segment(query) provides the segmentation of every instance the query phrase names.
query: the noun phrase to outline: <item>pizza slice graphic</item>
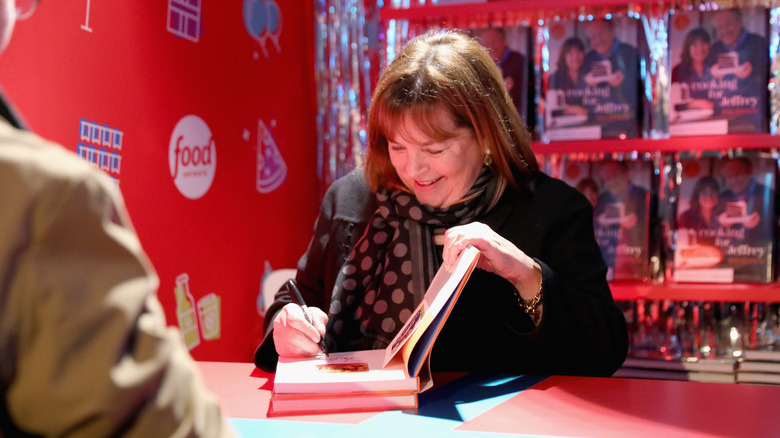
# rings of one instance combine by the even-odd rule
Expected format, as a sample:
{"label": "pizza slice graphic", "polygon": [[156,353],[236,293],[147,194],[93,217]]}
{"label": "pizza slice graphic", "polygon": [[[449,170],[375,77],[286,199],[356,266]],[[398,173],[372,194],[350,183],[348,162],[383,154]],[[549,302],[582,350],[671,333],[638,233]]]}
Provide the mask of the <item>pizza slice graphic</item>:
{"label": "pizza slice graphic", "polygon": [[257,164],[256,187],[258,192],[263,193],[268,193],[276,189],[286,180],[287,172],[287,167],[278,149],[274,139],[262,119],[258,120],[258,139]]}

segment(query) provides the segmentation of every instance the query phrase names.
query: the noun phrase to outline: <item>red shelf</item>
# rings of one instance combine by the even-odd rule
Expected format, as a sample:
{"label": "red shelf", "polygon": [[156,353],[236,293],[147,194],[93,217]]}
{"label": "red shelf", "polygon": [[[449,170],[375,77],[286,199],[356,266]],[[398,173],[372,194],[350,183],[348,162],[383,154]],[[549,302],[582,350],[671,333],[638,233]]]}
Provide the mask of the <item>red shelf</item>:
{"label": "red shelf", "polygon": [[498,1],[444,5],[430,5],[396,9],[392,8],[383,8],[380,12],[381,21],[398,20],[407,20],[412,21],[429,20],[453,17],[497,13],[548,10],[566,8],[576,8],[586,6],[602,7],[609,6],[626,6],[629,2],[625,0],[547,0],[543,4],[527,0],[523,1]]}
{"label": "red shelf", "polygon": [[678,137],[663,139],[611,139],[580,141],[566,141],[545,143],[541,142],[534,142],[532,146],[535,152],[541,154],[599,153],[622,152],[651,152],[655,151],[666,152],[719,150],[736,149],[759,149],[780,148],[780,136],[765,134],[730,134],[732,135],[710,136]]}
{"label": "red shelf", "polygon": [[614,282],[610,284],[614,299],[627,301],[639,299],[656,300],[697,301],[774,302],[780,302],[780,285],[776,284],[713,284],[691,283],[666,283],[660,284],[648,283]]}

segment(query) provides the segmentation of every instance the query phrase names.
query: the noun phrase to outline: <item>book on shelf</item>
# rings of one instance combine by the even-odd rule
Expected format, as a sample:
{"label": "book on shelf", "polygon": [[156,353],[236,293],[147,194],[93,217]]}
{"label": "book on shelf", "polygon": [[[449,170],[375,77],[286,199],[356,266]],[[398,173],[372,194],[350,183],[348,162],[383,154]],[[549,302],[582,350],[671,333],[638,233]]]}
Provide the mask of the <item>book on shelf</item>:
{"label": "book on shelf", "polygon": [[760,350],[754,350],[748,349],[743,351],[743,360],[748,361],[755,361],[776,362],[780,363],[780,350],[770,350],[766,349]]}
{"label": "book on shelf", "polygon": [[623,367],[617,370],[612,377],[619,378],[648,379],[661,380],[670,380],[715,383],[735,383],[736,380],[735,373],[697,371],[677,370],[671,370]]}
{"label": "book on shelf", "polygon": [[679,10],[670,16],[669,35],[669,51],[671,59],[669,113],[669,132],[671,136],[712,135],[732,133],[758,133],[767,131],[767,88],[769,57],[767,31],[769,22],[766,8],[724,9],[716,11]]}
{"label": "book on shelf", "polygon": [[470,245],[461,254],[450,273],[442,266],[434,277],[422,300],[386,349],[341,352],[298,358],[279,356],[269,410],[270,415],[280,415],[295,412],[296,400],[303,401],[299,412],[345,412],[359,410],[382,410],[415,407],[417,394],[433,386],[427,361],[434,343],[445,322],[476,265],[480,252]]}
{"label": "book on shelf", "polygon": [[770,283],[774,280],[775,220],[775,163],[773,159],[754,157],[740,157],[729,159],[703,158],[682,160],[676,220],[677,241],[674,250],[674,279],[678,282],[730,283]]}
{"label": "book on shelf", "polygon": [[639,125],[638,110],[640,100],[639,61],[637,46],[639,31],[638,20],[627,15],[606,20],[597,19],[590,21],[565,20],[550,22],[548,30],[550,35],[546,42],[550,61],[545,73],[547,88],[544,101],[544,136],[550,141],[573,140],[592,140],[606,138],[637,138]]}
{"label": "book on shelf", "polygon": [[518,113],[532,132],[535,124],[535,108],[533,96],[535,86],[532,75],[533,74],[532,51],[534,39],[531,27],[518,24],[502,27],[496,26],[462,29],[476,39],[486,48],[493,58],[504,80],[504,83]]}
{"label": "book on shelf", "polygon": [[594,234],[608,268],[607,280],[643,281],[649,277],[650,245],[651,191],[651,162],[639,161],[601,161],[592,163],[592,179],[596,184],[598,193],[593,206]]}
{"label": "book on shelf", "polygon": [[780,385],[780,374],[771,373],[751,372],[739,372],[736,376],[736,383],[767,384]]}
{"label": "book on shelf", "polygon": [[744,360],[739,363],[738,368],[738,372],[753,372],[772,373],[780,375],[780,362],[762,361]]}
{"label": "book on shelf", "polygon": [[697,358],[668,360],[662,359],[649,359],[628,357],[622,367],[629,368],[666,370],[677,371],[734,373],[737,360],[731,358],[715,359],[695,359]]}

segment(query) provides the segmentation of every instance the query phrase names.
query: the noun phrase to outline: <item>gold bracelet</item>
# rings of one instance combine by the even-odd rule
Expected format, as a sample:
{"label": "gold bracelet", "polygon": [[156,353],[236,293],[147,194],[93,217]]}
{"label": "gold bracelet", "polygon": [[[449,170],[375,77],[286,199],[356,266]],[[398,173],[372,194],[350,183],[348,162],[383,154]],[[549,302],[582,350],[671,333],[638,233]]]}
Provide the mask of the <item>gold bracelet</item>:
{"label": "gold bracelet", "polygon": [[521,295],[519,291],[515,288],[515,294],[517,298],[519,304],[524,310],[528,314],[535,314],[541,309],[539,309],[543,295],[543,283],[540,279],[540,285],[539,290],[535,296],[528,300],[524,299]]}

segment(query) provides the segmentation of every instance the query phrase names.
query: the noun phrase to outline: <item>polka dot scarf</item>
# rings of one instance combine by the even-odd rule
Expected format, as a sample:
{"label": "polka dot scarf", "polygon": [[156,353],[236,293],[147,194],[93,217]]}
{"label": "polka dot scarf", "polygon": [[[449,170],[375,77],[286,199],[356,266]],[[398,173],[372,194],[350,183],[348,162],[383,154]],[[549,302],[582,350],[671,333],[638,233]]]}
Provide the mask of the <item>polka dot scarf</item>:
{"label": "polka dot scarf", "polygon": [[378,208],[361,238],[348,256],[337,277],[328,314],[329,319],[325,339],[330,351],[347,351],[385,348],[409,317],[421,300],[439,266],[439,249],[435,248],[434,235],[443,234],[446,229],[471,222],[491,209],[503,193],[505,181],[484,167],[473,186],[464,198],[447,208],[439,209],[422,204],[410,193],[399,190],[376,193]]}

